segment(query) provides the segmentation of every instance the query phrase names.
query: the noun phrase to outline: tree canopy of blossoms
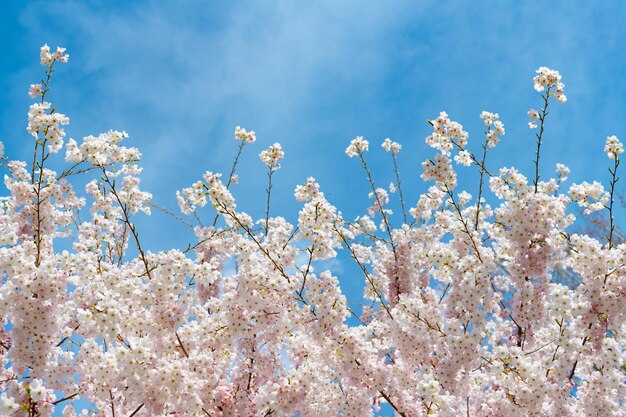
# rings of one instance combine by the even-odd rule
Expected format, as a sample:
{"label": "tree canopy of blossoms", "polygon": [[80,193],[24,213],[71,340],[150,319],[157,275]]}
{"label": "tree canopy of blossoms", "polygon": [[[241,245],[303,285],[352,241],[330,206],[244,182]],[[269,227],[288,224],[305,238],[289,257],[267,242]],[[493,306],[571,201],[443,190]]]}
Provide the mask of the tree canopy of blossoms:
{"label": "tree canopy of blossoms", "polygon": [[[562,188],[570,169],[557,164],[556,178],[541,178],[539,162],[549,104],[567,101],[559,72],[543,67],[537,71],[533,87],[541,94],[540,109],[528,111],[536,141],[533,179],[514,168],[493,169],[487,162],[488,153],[506,134],[498,113],[482,112],[484,131],[478,154],[468,149],[469,134],[443,111],[429,122],[433,132],[425,139],[432,155],[421,164],[428,189],[415,204],[404,200],[397,161],[402,146],[388,138],[381,143],[395,171],[395,181],[386,188],[375,183],[367,163],[370,142],[357,136],[346,149],[347,156],[361,165],[370,188],[370,204],[356,220],[345,219],[313,177],[295,188],[295,198],[303,205],[293,223],[270,214],[272,177],[279,174],[284,152],[278,143],[259,153],[269,176],[264,219],[255,219],[240,209],[230,190],[238,181],[236,170],[240,155],[256,141],[256,133],[237,127],[234,134],[239,147],[229,177],[211,171],[176,195],[186,224],[195,223],[196,242],[183,249],[155,253],[144,249],[133,219],[152,209],[151,195],[140,188],[140,151],[125,145],[126,133],[113,131],[64,142],[67,118],[48,101],[53,72],[69,58],[62,47],[53,52],[47,46],[41,47],[42,83],[31,85],[27,130],[33,137],[33,161],[12,160],[0,149],[6,194],[0,200],[0,416],[14,417],[81,416],[234,416],[366,417],[375,415],[386,402],[397,416],[626,416],[626,244],[615,242],[614,197],[623,145],[616,136],[607,137],[605,147],[610,177]],[[367,304],[358,315],[350,308],[336,274],[323,261],[338,257],[338,250],[352,258],[365,285]],[[588,212],[607,210],[610,224],[603,239],[570,232],[576,204]],[[480,172],[474,196],[457,189],[457,166]],[[557,277],[565,271],[576,275],[581,284],[566,286]],[[49,169],[51,159],[64,157],[67,167],[59,173]],[[82,193],[72,186],[77,175],[89,180]],[[390,210],[391,198],[399,198],[400,213]],[[205,205],[215,210],[208,216],[199,210]],[[78,398],[90,405],[76,411]],[[347,325],[352,314],[359,324]]]}

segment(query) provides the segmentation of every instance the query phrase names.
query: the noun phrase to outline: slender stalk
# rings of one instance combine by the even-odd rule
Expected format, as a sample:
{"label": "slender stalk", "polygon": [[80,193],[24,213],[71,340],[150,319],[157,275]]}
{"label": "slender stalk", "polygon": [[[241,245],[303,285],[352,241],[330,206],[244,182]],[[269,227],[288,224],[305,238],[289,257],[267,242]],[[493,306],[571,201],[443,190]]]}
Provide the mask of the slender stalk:
{"label": "slender stalk", "polygon": [[[31,183],[36,186],[36,220],[35,233],[36,255],[35,264],[38,268],[40,264],[41,252],[41,225],[42,221],[41,212],[41,205],[42,203],[41,194],[43,178],[43,166],[49,155],[45,149],[47,142],[47,138],[48,126],[44,126],[43,131],[43,139],[40,143],[38,132],[35,142],[33,157],[33,161],[31,169]],[[42,81],[41,104],[45,103],[45,95],[50,90],[49,86],[52,74],[54,71],[53,67],[55,61],[53,61],[46,71],[46,80]],[[35,168],[39,167],[39,176],[35,184]],[[39,148],[41,149],[41,154],[39,162],[37,159]],[[55,109],[51,108],[49,114],[54,113]]]}
{"label": "slender stalk", "polygon": [[266,191],[267,191],[267,199],[265,215],[265,237],[267,238],[268,231],[269,227],[269,221],[270,203],[272,187],[272,178],[274,170],[270,167],[268,170],[268,187]]}
{"label": "slender stalk", "polygon": [[614,197],[615,185],[618,181],[620,177],[617,177],[617,170],[620,164],[620,160],[618,155],[615,155],[614,164],[613,169],[608,168],[611,175],[610,201],[608,206],[609,216],[609,233],[607,237],[609,250],[613,248],[613,236],[615,228],[614,219],[613,209],[614,203]]}
{"label": "slender stalk", "polygon": [[65,401],[72,400],[70,399],[74,398],[80,394],[77,392],[71,395],[60,399],[53,402],[53,403],[51,404],[56,405]]}
{"label": "slender stalk", "polygon": [[180,347],[183,353],[186,358],[189,358],[189,355],[187,351],[184,346],[184,345],[177,332],[175,332],[175,335],[179,344]]}
{"label": "slender stalk", "polygon": [[381,304],[390,318],[393,319],[391,312],[384,300],[383,296],[378,290],[364,265],[360,262],[357,256],[352,247],[343,233],[334,225],[334,229],[338,234],[349,251],[352,257],[356,262],[361,269],[368,282],[371,286],[373,291],[378,297]]}
{"label": "slender stalk", "polygon": [[472,248],[473,248],[478,259],[482,263],[484,263],[479,250],[476,242],[467,222],[463,216],[459,206],[455,200],[453,191],[445,184],[446,192],[450,198],[452,203],[455,208],[461,222],[463,226],[465,234],[469,237]]}
{"label": "slender stalk", "polygon": [[129,215],[127,206],[122,202],[120,197],[115,188],[115,184],[109,178],[105,168],[101,167],[103,175],[103,180],[109,185],[111,192],[114,196],[121,209],[124,218],[122,219],[127,226],[133,236],[141,259],[144,265],[146,272],[147,278],[152,279],[151,273],[151,269],[149,267],[148,261],[139,239],[135,226],[130,220],[130,215]]}
{"label": "slender stalk", "polygon": [[537,140],[537,147],[534,161],[535,165],[534,193],[536,194],[538,190],[538,185],[540,176],[539,173],[539,166],[540,152],[544,130],[544,126],[545,118],[548,114],[547,110],[549,103],[550,91],[551,87],[548,87],[545,94],[541,96],[544,100],[544,105],[539,116],[540,124],[540,128],[539,133],[536,134]]}
{"label": "slender stalk", "polygon": [[[128,416],[131,417],[132,417],[136,415],[141,409],[144,405],[144,403],[142,403]],[[204,412],[204,409],[203,410]]]}
{"label": "slender stalk", "polygon": [[379,392],[381,395],[389,404],[400,416],[404,417],[408,416],[407,415],[398,409],[398,408],[388,395],[385,392],[381,390],[379,390]]}
{"label": "slender stalk", "polygon": [[285,271],[283,267],[276,261],[267,248],[264,247],[247,225],[244,224],[236,215],[236,213],[231,212],[225,204],[217,200],[217,205],[223,210],[222,214],[226,214],[232,218],[247,234],[257,246],[266,256],[270,260],[274,266],[287,281],[290,282],[289,275]]}
{"label": "slender stalk", "polygon": [[[226,189],[230,189],[229,188],[232,182],[232,179],[236,171],[236,168],[238,163],[244,147],[247,142],[245,140],[241,140],[238,149],[237,153],[234,159],[226,186]],[[219,212],[215,217],[212,224],[213,228],[215,226],[217,222],[219,217]]]}
{"label": "slender stalk", "polygon": [[114,400],[113,395],[111,390],[109,390],[110,398],[110,405],[112,412],[112,417],[115,417],[116,415],[115,411]]}
{"label": "slender stalk", "polygon": [[[486,172],[485,168],[485,163],[487,152],[487,139],[486,139],[482,146],[483,148],[483,154],[480,165],[479,183],[479,187],[476,205],[476,212],[474,230],[478,231],[479,218],[481,206],[481,201],[483,189],[484,175]],[[487,135],[490,130],[490,126],[486,133]]]}
{"label": "slender stalk", "polygon": [[398,192],[402,210],[403,218],[404,223],[407,224],[407,219],[404,200],[401,185],[401,183],[399,171],[397,164],[397,160],[396,155],[395,153],[391,152],[392,158],[393,159],[394,171],[396,176],[396,180]]}
{"label": "slender stalk", "polygon": [[383,220],[390,240],[390,244],[392,248],[395,258],[396,256],[396,247],[393,238],[392,234],[392,230],[386,214],[376,190],[376,187],[371,175],[371,172],[368,167],[362,152],[359,152],[359,156],[362,166],[366,173],[369,184],[373,194],[380,209]]}
{"label": "slender stalk", "polygon": [[180,216],[165,208],[164,208],[152,203],[148,203],[149,207],[152,208],[156,209],[172,217],[183,224],[192,228],[194,228],[194,225],[184,219]]}
{"label": "slender stalk", "polygon": [[[49,84],[51,80],[52,73],[54,72],[53,68],[55,60],[49,66],[46,72],[46,80],[42,81],[41,102],[42,106],[45,101],[45,97],[46,93],[50,90]],[[34,184],[35,170],[36,162],[37,158],[38,148],[40,144],[38,138],[36,138],[33,156],[33,160],[31,170],[31,183]],[[46,145],[41,145],[44,147]],[[44,139],[45,142],[45,136]]]}

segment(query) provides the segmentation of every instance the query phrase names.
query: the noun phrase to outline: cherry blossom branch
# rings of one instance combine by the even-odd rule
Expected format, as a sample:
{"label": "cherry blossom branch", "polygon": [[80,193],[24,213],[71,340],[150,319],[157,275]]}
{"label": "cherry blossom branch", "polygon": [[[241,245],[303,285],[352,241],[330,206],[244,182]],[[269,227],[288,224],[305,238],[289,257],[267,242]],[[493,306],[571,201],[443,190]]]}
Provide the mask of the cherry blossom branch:
{"label": "cherry blossom branch", "polygon": [[[236,171],[236,168],[238,163],[244,147],[246,143],[249,143],[245,140],[241,140],[238,149],[237,153],[234,159],[226,186],[226,189],[229,189]],[[216,225],[219,217],[219,212],[215,217],[212,223],[212,227]]]}
{"label": "cherry blossom branch", "polygon": [[175,332],[175,335],[176,337],[180,347],[183,353],[186,358],[189,358],[189,355],[187,351],[184,346],[184,345],[177,332]]}
{"label": "cherry blossom branch", "polygon": [[[613,169],[609,168],[609,173],[611,174],[610,191],[610,200],[609,205],[607,208],[609,212],[609,233],[607,237],[608,243],[608,248],[610,251],[613,247],[613,235],[615,230],[613,210],[614,200],[615,184],[619,181],[619,177],[617,177],[617,170],[620,164],[620,159],[618,155],[614,155],[614,165]],[[606,277],[605,282],[606,284]]]}
{"label": "cherry blossom branch", "polygon": [[[45,102],[46,93],[50,90],[49,86],[54,69],[53,68],[55,61],[52,61],[47,68],[45,73],[46,79],[42,81],[42,89],[40,93],[41,99],[40,103],[42,106]],[[34,185],[35,171],[38,148],[40,144],[38,136],[36,137],[32,164],[31,171],[31,180]],[[44,143],[40,146],[45,147],[46,138],[44,134]]]}
{"label": "cherry blossom branch", "polygon": [[[483,181],[484,183],[483,177],[486,172],[485,168],[485,163],[487,152],[488,147],[487,146],[487,139],[486,137],[484,143],[482,144],[483,152],[482,158],[480,164],[479,183],[479,187],[476,204],[476,210],[474,230],[478,230],[480,210],[481,208],[481,201],[483,190]],[[489,126],[487,130],[486,135],[490,133],[491,126]]]}
{"label": "cherry blossom branch", "polygon": [[383,390],[379,390],[379,392],[381,395],[399,415],[403,417],[407,417],[407,415],[401,411],[399,409],[391,399]]}
{"label": "cherry blossom branch", "polygon": [[[144,405],[144,403],[141,403],[129,416],[129,417],[133,417],[141,410]],[[203,410],[204,412],[204,409]]]}
{"label": "cherry blossom branch", "polygon": [[471,245],[475,252],[476,256],[481,263],[484,263],[479,250],[476,242],[471,231],[470,230],[469,226],[462,213],[460,207],[454,198],[454,194],[447,184],[444,184],[445,190],[451,200],[452,204],[456,211],[459,217],[460,222],[463,226],[463,230],[470,240]]}
{"label": "cherry blossom branch", "polygon": [[336,224],[332,224],[334,229],[340,237],[353,258],[361,269],[366,279],[374,292],[378,297],[381,304],[390,318],[393,319],[391,312],[384,300],[383,296],[376,287],[366,268],[360,261],[357,256],[352,247],[345,236],[338,228]]}
{"label": "cherry blossom branch", "polygon": [[246,233],[252,240],[255,244],[266,256],[283,277],[289,282],[291,281],[289,277],[284,270],[284,268],[273,258],[268,249],[265,248],[252,232],[249,227],[242,222],[234,212],[231,212],[225,204],[217,200],[217,205],[222,209],[224,214],[228,214]]}
{"label": "cherry blossom branch", "polygon": [[399,195],[403,217],[403,220],[406,225],[407,223],[407,217],[406,213],[405,206],[401,184],[400,176],[398,167],[396,153],[391,151],[391,155],[393,160],[394,171],[396,178],[397,187]]}
{"label": "cherry blossom branch", "polygon": [[272,187],[272,176],[274,171],[272,168],[268,168],[268,179],[267,198],[265,214],[265,236],[267,237],[268,232],[269,228],[269,223],[270,203]]}
{"label": "cherry blossom branch", "polygon": [[371,173],[365,159],[362,150],[358,154],[362,166],[366,173],[368,182],[372,191],[374,197],[380,210],[387,233],[389,237],[390,244],[395,257],[397,257],[396,251],[396,247],[394,242],[392,234],[392,230],[386,213],[377,191],[375,184],[372,178]]}
{"label": "cherry blossom branch", "polygon": [[167,209],[157,205],[153,203],[150,203],[147,205],[151,208],[157,209],[165,214],[170,216],[172,217],[183,224],[191,228],[194,228],[194,225],[184,219],[179,215]]}
{"label": "cherry blossom branch", "polygon": [[133,236],[141,259],[144,265],[146,273],[145,274],[150,280],[152,279],[151,272],[152,270],[149,266],[147,258],[141,244],[134,224],[130,221],[130,217],[127,206],[122,202],[120,197],[116,190],[114,181],[110,180],[104,166],[100,166],[103,175],[103,179],[107,185],[109,185],[111,193],[113,194],[121,209],[124,217],[122,220],[127,226]]}
{"label": "cherry blossom branch", "polygon": [[542,97],[544,100],[544,105],[539,116],[540,125],[539,132],[535,134],[537,138],[537,146],[534,163],[535,163],[535,178],[533,182],[534,186],[534,193],[536,194],[538,190],[538,185],[540,176],[539,173],[539,166],[540,152],[544,130],[544,126],[545,118],[548,114],[547,109],[548,109],[551,86],[548,86],[546,92]]}
{"label": "cherry blossom branch", "polygon": [[77,392],[71,395],[60,399],[53,402],[52,404],[55,405],[62,403],[62,402],[70,400],[74,398],[79,395],[79,392]]}

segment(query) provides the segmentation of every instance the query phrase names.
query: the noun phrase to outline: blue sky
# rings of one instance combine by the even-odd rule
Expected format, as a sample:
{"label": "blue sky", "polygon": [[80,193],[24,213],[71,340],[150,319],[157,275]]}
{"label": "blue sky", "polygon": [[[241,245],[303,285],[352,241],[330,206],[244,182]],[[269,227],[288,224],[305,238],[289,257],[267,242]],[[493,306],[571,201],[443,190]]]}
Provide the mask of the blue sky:
{"label": "blue sky", "polygon": [[[175,2],[149,1],[118,2],[58,1],[5,2],[0,18],[0,47],[3,53],[0,75],[0,138],[11,158],[28,160],[33,144],[25,129],[29,84],[39,80],[43,70],[38,64],[38,48],[45,43],[67,47],[71,60],[55,74],[51,101],[72,120],[67,135],[76,139],[114,129],[129,132],[129,143],[143,152],[143,188],[154,194],[156,203],[176,211],[175,191],[196,181],[205,170],[228,172],[235,150],[233,128],[238,125],[257,131],[257,144],[247,148],[239,172],[242,182],[233,190],[241,208],[258,218],[263,215],[266,177],[257,153],[274,142],[282,143],[287,157],[275,179],[273,213],[294,220],[300,206],[292,197],[294,187],[310,176],[316,177],[329,198],[350,219],[365,211],[368,187],[356,161],[347,159],[343,151],[351,139],[360,134],[372,142],[369,157],[377,181],[386,186],[392,178],[390,161],[378,146],[387,136],[405,145],[399,159],[406,199],[411,206],[427,186],[419,179],[421,162],[432,154],[423,142],[431,127],[424,121],[445,110],[470,132],[470,149],[478,150],[483,128],[478,116],[483,109],[499,113],[508,133],[488,157],[489,169],[514,165],[531,178],[535,134],[527,128],[527,110],[541,105],[539,94],[533,90],[532,78],[539,65],[560,70],[569,102],[554,105],[548,118],[541,162],[543,178],[551,176],[558,161],[572,168],[569,183],[598,179],[608,185],[608,160],[602,151],[606,136],[614,134],[626,140],[626,61],[624,57],[626,2],[553,1],[422,1],[214,2],[194,0]],[[183,246],[193,238],[189,231],[158,212],[149,219],[138,218],[142,237],[153,250]],[[476,169],[460,169],[461,187],[476,193]],[[349,294],[361,286],[361,278],[341,277]],[[618,192],[624,193],[624,183],[618,183]]]}

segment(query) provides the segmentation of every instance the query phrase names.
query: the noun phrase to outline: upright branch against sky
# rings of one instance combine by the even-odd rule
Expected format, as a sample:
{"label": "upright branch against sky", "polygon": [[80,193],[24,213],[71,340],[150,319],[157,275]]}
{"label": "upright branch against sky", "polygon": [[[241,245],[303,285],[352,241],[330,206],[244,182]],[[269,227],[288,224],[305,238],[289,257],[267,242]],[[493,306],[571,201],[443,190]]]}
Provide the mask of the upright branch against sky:
{"label": "upright branch against sky", "polygon": [[[0,165],[8,192],[0,200],[0,413],[1,417],[48,417],[59,410],[64,417],[231,416],[374,416],[385,403],[398,416],[626,416],[626,244],[615,237],[615,196],[622,145],[616,136],[608,136],[604,149],[611,161],[608,192],[600,182],[572,184],[565,194],[561,189],[570,171],[558,163],[557,178],[540,181],[539,158],[549,98],[565,101],[559,73],[543,67],[538,70],[534,88],[545,92],[543,110],[530,112],[532,128],[539,126],[533,182],[516,169],[487,167],[487,153],[506,132],[498,113],[481,112],[485,136],[478,154],[473,153],[468,132],[444,112],[429,122],[433,129],[425,140],[432,153],[422,164],[422,179],[432,184],[412,207],[402,193],[397,156],[402,146],[386,138],[381,147],[392,156],[395,181],[386,189],[379,186],[367,160],[369,141],[359,136],[347,146],[346,155],[358,160],[366,175],[370,205],[354,220],[347,219],[326,197],[319,183],[310,176],[293,193],[302,206],[293,221],[271,214],[272,177],[285,156],[278,142],[259,154],[269,173],[264,218],[255,219],[241,209],[236,202],[237,166],[245,147],[256,142],[256,133],[237,127],[234,132],[238,146],[228,178],[210,171],[176,195],[182,214],[192,216],[196,240],[184,249],[153,253],[142,239],[134,216],[150,213],[152,195],[140,189],[140,150],[126,146],[128,135],[114,130],[63,143],[68,120],[48,102],[55,65],[68,60],[63,47],[52,53],[46,45],[40,50],[45,79],[29,88],[33,103],[28,115],[28,132],[35,138],[32,165],[8,158],[0,141]],[[577,203],[588,213],[606,209],[610,218],[606,236],[600,239],[569,230],[576,220],[571,209]],[[363,299],[346,299],[332,261],[356,263],[345,279],[364,281]],[[454,163],[478,170],[477,197],[459,189]],[[67,169],[57,174],[48,164],[64,147]],[[567,287],[553,278],[563,270],[576,276],[579,286]],[[71,183],[76,176],[84,177],[85,191],[81,198]],[[401,212],[393,213],[390,193],[398,192]]]}
{"label": "upright branch against sky", "polygon": [[280,168],[280,162],[284,157],[284,153],[279,143],[276,143],[267,149],[262,151],[259,156],[261,160],[268,168],[268,179],[267,198],[265,226],[265,234],[267,235],[269,228],[269,215],[271,199],[272,183],[272,177],[274,172]]}
{"label": "upright branch against sky", "polygon": [[543,100],[543,107],[539,112],[534,109],[529,110],[528,114],[531,120],[529,127],[533,129],[538,127],[536,121],[539,121],[539,131],[535,134],[537,139],[537,147],[534,160],[535,166],[534,192],[537,193],[539,178],[540,178],[539,167],[540,153],[545,124],[545,119],[548,114],[548,107],[550,97],[554,96],[558,102],[563,103],[567,101],[564,91],[564,85],[561,81],[561,76],[558,71],[552,70],[546,67],[541,67],[536,71],[537,75],[533,78],[535,91],[544,92],[541,96]]}

